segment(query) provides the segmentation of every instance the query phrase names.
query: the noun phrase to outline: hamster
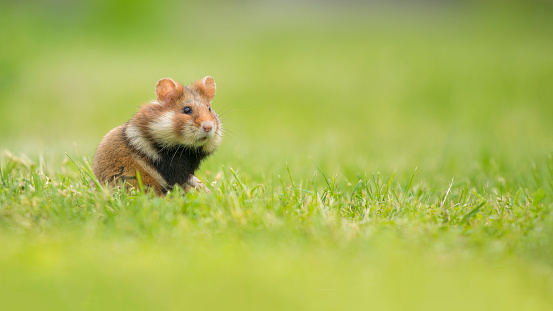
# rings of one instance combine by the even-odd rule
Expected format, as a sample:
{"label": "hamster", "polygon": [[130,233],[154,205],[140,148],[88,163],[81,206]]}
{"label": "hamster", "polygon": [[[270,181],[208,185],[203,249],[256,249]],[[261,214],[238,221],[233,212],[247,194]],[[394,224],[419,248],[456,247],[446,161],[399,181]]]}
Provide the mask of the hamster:
{"label": "hamster", "polygon": [[191,187],[210,192],[194,174],[203,160],[214,152],[222,141],[222,124],[211,105],[216,91],[216,85],[212,77],[208,76],[185,87],[168,77],[158,81],[155,87],[157,99],[141,106],[136,114],[127,122],[113,129],[104,136],[96,151],[93,162],[93,172],[100,183],[113,187],[123,182],[138,188],[137,172],[139,172],[143,186],[154,191],[159,195],[164,195],[176,185],[188,191]]}

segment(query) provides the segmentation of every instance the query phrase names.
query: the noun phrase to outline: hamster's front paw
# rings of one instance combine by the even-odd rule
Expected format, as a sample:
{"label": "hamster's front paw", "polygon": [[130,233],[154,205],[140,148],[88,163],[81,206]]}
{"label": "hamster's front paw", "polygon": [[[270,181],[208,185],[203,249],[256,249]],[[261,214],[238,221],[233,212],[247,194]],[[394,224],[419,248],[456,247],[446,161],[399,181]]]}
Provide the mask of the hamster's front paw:
{"label": "hamster's front paw", "polygon": [[205,191],[206,193],[210,193],[210,190],[206,187],[204,185],[195,175],[191,175],[187,182],[187,185],[194,188],[199,191]]}

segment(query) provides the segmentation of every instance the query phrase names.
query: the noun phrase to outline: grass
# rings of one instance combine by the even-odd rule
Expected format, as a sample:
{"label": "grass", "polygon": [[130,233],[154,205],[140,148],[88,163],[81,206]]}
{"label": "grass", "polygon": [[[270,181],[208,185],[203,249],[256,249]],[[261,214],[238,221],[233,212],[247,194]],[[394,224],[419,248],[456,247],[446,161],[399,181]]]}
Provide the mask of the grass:
{"label": "grass", "polygon": [[[553,241],[551,203],[552,165],[534,172],[546,188],[489,189],[484,185],[452,182],[441,189],[431,188],[421,183],[412,183],[417,174],[403,184],[378,173],[351,185],[336,177],[305,181],[276,177],[276,181],[259,185],[244,183],[233,168],[221,167],[213,193],[184,193],[178,189],[162,199],[139,191],[113,191],[92,188],[85,161],[68,161],[55,174],[46,164],[36,165],[12,155],[2,157],[1,224],[1,292],[4,303],[15,308],[126,309],[176,308],[187,307],[206,309],[246,306],[267,309],[295,308],[308,309],[362,308],[374,306],[384,309],[414,308],[487,309],[489,305],[503,309],[547,310],[551,305],[551,273]],[[32,293],[41,298],[34,300],[24,299]],[[313,171],[328,175],[314,165]]]}
{"label": "grass", "polygon": [[[293,6],[279,9],[267,4],[252,7],[239,3],[217,6],[181,4],[168,12],[153,5],[131,11],[123,21],[113,20],[99,4],[84,1],[82,5],[58,11],[57,2],[38,10],[19,4],[4,4],[3,19],[15,32],[0,31],[2,42],[10,42],[11,50],[0,50],[0,144],[5,151],[0,156],[0,299],[6,309],[148,310],[153,309],[288,309],[325,310],[346,309],[551,310],[553,303],[553,128],[551,123],[553,66],[550,10],[528,7],[499,10],[482,7],[432,8],[420,7],[418,11],[364,7]],[[165,197],[155,197],[136,188],[128,191],[95,187],[89,164],[101,135],[130,117],[139,104],[152,98],[156,80],[167,75],[185,83],[209,74],[217,80],[218,92],[213,103],[229,132],[220,149],[201,166],[198,177],[212,188],[211,194],[175,190]]]}

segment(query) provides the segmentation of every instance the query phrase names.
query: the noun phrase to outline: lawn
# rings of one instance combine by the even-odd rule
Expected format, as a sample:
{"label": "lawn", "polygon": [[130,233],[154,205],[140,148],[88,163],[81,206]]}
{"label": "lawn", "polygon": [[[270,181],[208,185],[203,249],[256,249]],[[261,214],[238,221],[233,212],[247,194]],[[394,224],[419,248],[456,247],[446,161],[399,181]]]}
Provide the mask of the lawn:
{"label": "lawn", "polygon": [[[270,310],[553,310],[553,38],[553,7],[543,4],[433,5],[389,6],[349,4],[215,2],[211,4],[146,1],[129,9],[123,1],[44,2],[0,3],[0,40],[9,43],[0,52],[0,301],[4,310],[132,310],[229,309]],[[154,83],[166,76],[187,84],[210,74],[218,85],[213,107],[220,114],[227,133],[219,150],[202,164],[197,176],[213,190],[209,194],[176,190],[161,198],[137,189],[95,189],[90,167],[96,146],[107,131],[128,120],[141,104],[155,98]]]}

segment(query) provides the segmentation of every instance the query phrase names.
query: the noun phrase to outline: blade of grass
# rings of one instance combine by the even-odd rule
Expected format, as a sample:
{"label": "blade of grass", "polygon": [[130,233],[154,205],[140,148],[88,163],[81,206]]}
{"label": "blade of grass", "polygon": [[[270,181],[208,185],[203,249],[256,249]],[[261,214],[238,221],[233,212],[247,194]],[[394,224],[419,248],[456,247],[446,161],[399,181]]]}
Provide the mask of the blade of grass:
{"label": "blade of grass", "polygon": [[136,174],[137,181],[139,186],[140,194],[140,196],[144,196],[145,195],[144,188],[139,171],[137,171]]}
{"label": "blade of grass", "polygon": [[290,180],[292,188],[294,189],[296,198],[300,197],[299,196],[299,192],[296,188],[292,178],[288,163],[289,162],[286,162],[286,166]]}
{"label": "blade of grass", "polygon": [[70,160],[79,171],[81,175],[82,178],[87,182],[88,182],[85,172],[82,169],[72,158],[68,153],[65,153],[65,154]]}
{"label": "blade of grass", "polygon": [[311,159],[312,161],[316,167],[321,173],[322,174],[325,181],[327,185],[327,187],[330,191],[331,187],[331,185],[328,179],[322,170],[316,163],[311,157]]}
{"label": "blade of grass", "polygon": [[474,208],[462,218],[461,222],[467,223],[471,218],[477,214],[486,203],[487,202],[483,202]]}
{"label": "blade of grass", "polygon": [[384,198],[387,197],[388,193],[388,192],[393,181],[394,177],[396,173],[395,170],[394,172],[391,176],[389,180],[385,190],[383,194],[382,195],[381,201],[384,201]]}
{"label": "blade of grass", "polygon": [[416,167],[412,175],[411,179],[407,188],[404,194],[403,200],[402,200],[401,204],[402,206],[405,202],[409,191],[411,187],[412,183],[414,179],[415,174],[417,170],[417,167]]}
{"label": "blade of grass", "polygon": [[239,177],[238,176],[236,171],[231,167],[230,166],[230,170],[244,193],[247,193],[246,187]]}
{"label": "blade of grass", "polygon": [[452,178],[452,179],[442,201],[440,205],[440,209],[443,209],[443,207],[448,196],[451,190],[452,186],[454,182],[454,178]]}
{"label": "blade of grass", "polygon": [[357,183],[352,191],[351,198],[350,200],[353,201],[355,194],[359,186],[362,182],[361,178]]}

